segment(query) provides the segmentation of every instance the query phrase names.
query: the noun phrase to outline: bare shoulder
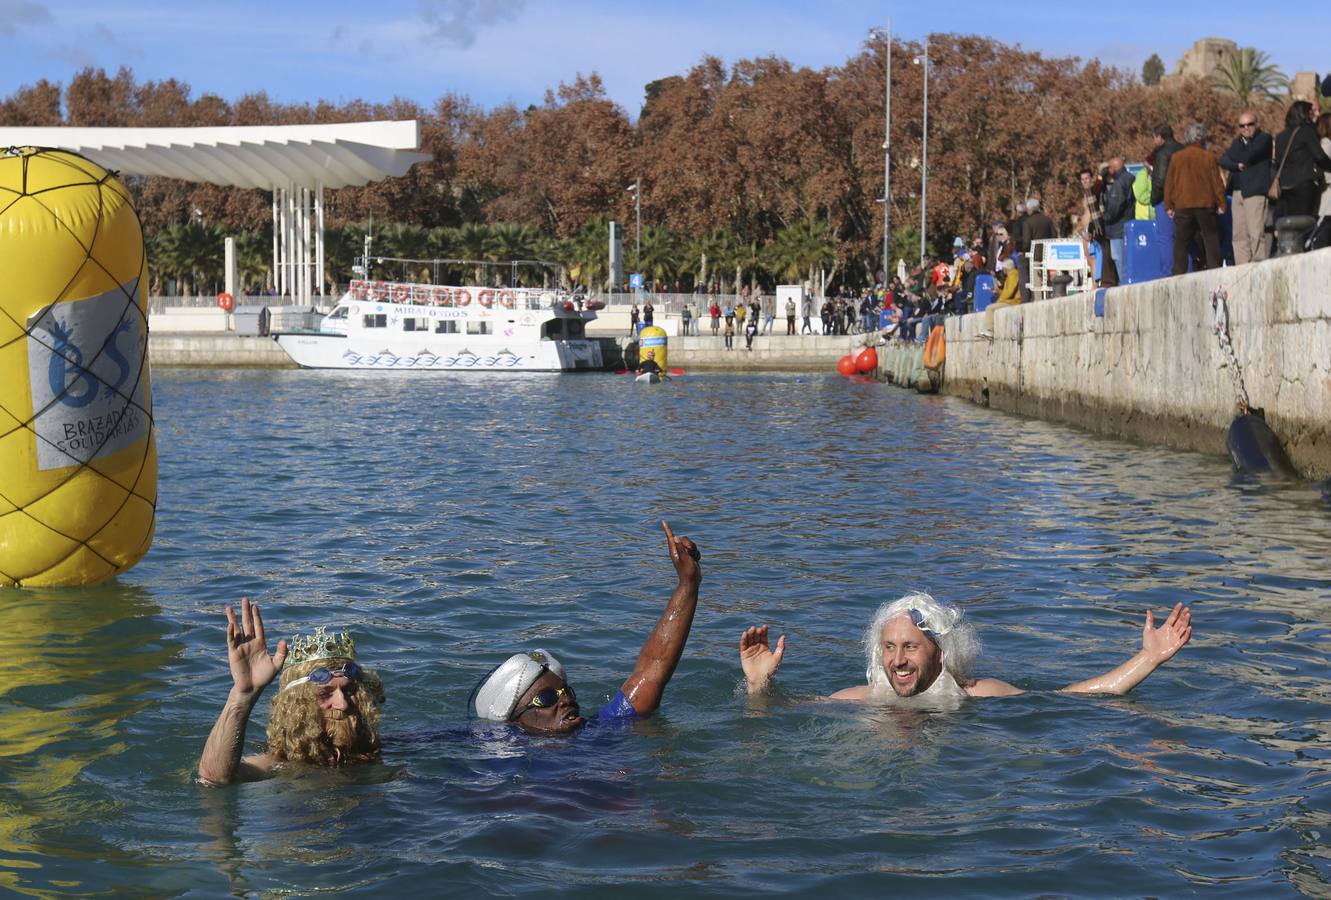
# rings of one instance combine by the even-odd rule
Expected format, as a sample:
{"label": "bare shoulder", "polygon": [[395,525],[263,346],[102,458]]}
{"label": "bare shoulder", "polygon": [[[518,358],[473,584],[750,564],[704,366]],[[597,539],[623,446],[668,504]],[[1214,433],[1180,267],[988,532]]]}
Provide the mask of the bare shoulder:
{"label": "bare shoulder", "polygon": [[861,685],[837,691],[827,699],[840,700],[865,701],[869,696],[869,689],[868,685]]}
{"label": "bare shoulder", "polygon": [[995,678],[980,678],[963,687],[967,694],[972,697],[991,697],[1010,696],[1023,693],[1021,690],[1010,684]]}

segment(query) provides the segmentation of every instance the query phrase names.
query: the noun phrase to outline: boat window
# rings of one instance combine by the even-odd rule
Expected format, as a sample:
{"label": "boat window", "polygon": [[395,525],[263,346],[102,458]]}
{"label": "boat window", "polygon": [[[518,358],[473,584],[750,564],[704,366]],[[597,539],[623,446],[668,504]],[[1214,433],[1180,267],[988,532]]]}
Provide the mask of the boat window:
{"label": "boat window", "polygon": [[349,311],[347,307],[338,307],[331,312],[329,316],[330,319],[344,319],[348,317],[348,313]]}
{"label": "boat window", "polygon": [[458,322],[455,320],[441,320],[436,322],[435,333],[446,334],[454,334],[458,332]]}
{"label": "boat window", "polygon": [[363,316],[363,327],[368,328],[382,328],[387,327],[387,314],[368,314]]}
{"label": "boat window", "polygon": [[489,321],[467,321],[467,334],[472,335],[481,335],[490,333]]}
{"label": "boat window", "polygon": [[542,327],[542,339],[547,340],[561,340],[565,337],[563,320],[559,319],[553,319],[544,323]]}
{"label": "boat window", "polygon": [[580,320],[566,320],[566,332],[568,339],[582,339],[584,336],[584,321]]}
{"label": "boat window", "polygon": [[403,332],[425,331],[429,331],[429,323],[428,319],[422,318],[404,318],[403,323]]}

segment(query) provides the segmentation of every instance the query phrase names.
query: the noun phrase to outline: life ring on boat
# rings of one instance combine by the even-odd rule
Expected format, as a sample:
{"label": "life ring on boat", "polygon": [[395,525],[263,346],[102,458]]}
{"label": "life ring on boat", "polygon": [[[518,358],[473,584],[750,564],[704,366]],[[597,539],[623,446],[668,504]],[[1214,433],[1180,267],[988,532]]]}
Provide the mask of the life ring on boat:
{"label": "life ring on boat", "polygon": [[471,296],[469,291],[465,288],[459,288],[454,291],[453,296],[454,305],[458,307],[464,307],[469,305],[471,301]]}
{"label": "life ring on boat", "polygon": [[351,282],[350,287],[352,295],[356,300],[363,300],[367,299],[368,293],[368,287],[365,281],[357,280]]}
{"label": "life ring on boat", "polygon": [[946,352],[944,330],[944,326],[938,325],[932,329],[924,349],[923,364],[926,369],[936,370],[944,364]]}
{"label": "life ring on boat", "polygon": [[382,300],[386,298],[388,294],[388,287],[384,282],[370,282],[369,289],[369,295],[371,299],[378,300]]}
{"label": "life ring on boat", "polygon": [[420,305],[429,305],[431,298],[431,291],[429,286],[425,285],[417,285],[412,290],[413,301]]}
{"label": "life ring on boat", "polygon": [[217,298],[217,305],[226,312],[231,312],[234,305],[234,300],[232,295],[227,292],[221,292]]}
{"label": "life ring on boat", "polygon": [[392,297],[395,302],[401,303],[406,301],[410,295],[410,286],[399,283],[392,286]]}
{"label": "life ring on boat", "polygon": [[437,306],[443,306],[450,305],[451,298],[449,289],[445,287],[434,287],[431,293],[433,302]]}
{"label": "life ring on boat", "polygon": [[495,292],[487,289],[482,290],[478,293],[477,302],[483,307],[489,309],[494,305]]}
{"label": "life ring on boat", "polygon": [[516,308],[516,295],[514,291],[510,290],[506,290],[499,293],[498,300],[501,306],[507,309],[512,310]]}

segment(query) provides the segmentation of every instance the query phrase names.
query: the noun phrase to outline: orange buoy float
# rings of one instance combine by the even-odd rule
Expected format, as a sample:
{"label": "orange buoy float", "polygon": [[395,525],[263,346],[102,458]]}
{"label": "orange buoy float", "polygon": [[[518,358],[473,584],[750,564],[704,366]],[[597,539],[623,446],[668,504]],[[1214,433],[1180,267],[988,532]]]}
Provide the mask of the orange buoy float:
{"label": "orange buoy float", "polygon": [[514,291],[510,290],[506,290],[499,293],[499,302],[501,306],[507,309],[512,310],[516,308],[516,295]]}
{"label": "orange buoy float", "polygon": [[839,360],[837,368],[840,375],[848,377],[856,374],[856,366],[855,361],[851,355],[847,354]]}
{"label": "orange buoy float", "polygon": [[228,292],[223,292],[218,295],[217,304],[221,309],[227,312],[231,312],[234,307],[234,297]]}
{"label": "orange buoy float", "polygon": [[923,364],[926,369],[936,370],[945,363],[945,331],[943,326],[937,325],[932,329],[925,346],[923,357]]}
{"label": "orange buoy float", "polygon": [[491,308],[494,303],[494,297],[495,291],[488,290],[481,290],[478,294],[477,300],[480,305],[487,309]]}
{"label": "orange buoy float", "polygon": [[857,356],[855,360],[856,370],[861,374],[868,374],[876,371],[878,364],[878,359],[876,351],[873,347],[865,347]]}
{"label": "orange buoy float", "polygon": [[453,301],[455,306],[460,307],[468,306],[471,302],[471,293],[465,288],[457,288],[453,295]]}

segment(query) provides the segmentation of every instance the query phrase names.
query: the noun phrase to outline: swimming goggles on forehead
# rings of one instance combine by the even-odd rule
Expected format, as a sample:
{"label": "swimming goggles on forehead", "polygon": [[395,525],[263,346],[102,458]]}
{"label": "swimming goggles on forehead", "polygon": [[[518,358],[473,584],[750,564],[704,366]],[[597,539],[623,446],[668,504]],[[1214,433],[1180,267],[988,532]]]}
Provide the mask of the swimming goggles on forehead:
{"label": "swimming goggles on forehead", "polygon": [[312,683],[316,685],[328,685],[336,676],[342,676],[346,678],[349,684],[357,682],[362,674],[362,669],[353,661],[349,661],[341,669],[331,670],[322,667],[314,669],[305,676],[294,680],[282,687],[282,691],[307,683]]}
{"label": "swimming goggles on forehead", "polygon": [[909,611],[909,616],[911,623],[928,637],[936,645],[940,645],[940,635],[931,627],[923,613],[919,609],[911,608]]}

